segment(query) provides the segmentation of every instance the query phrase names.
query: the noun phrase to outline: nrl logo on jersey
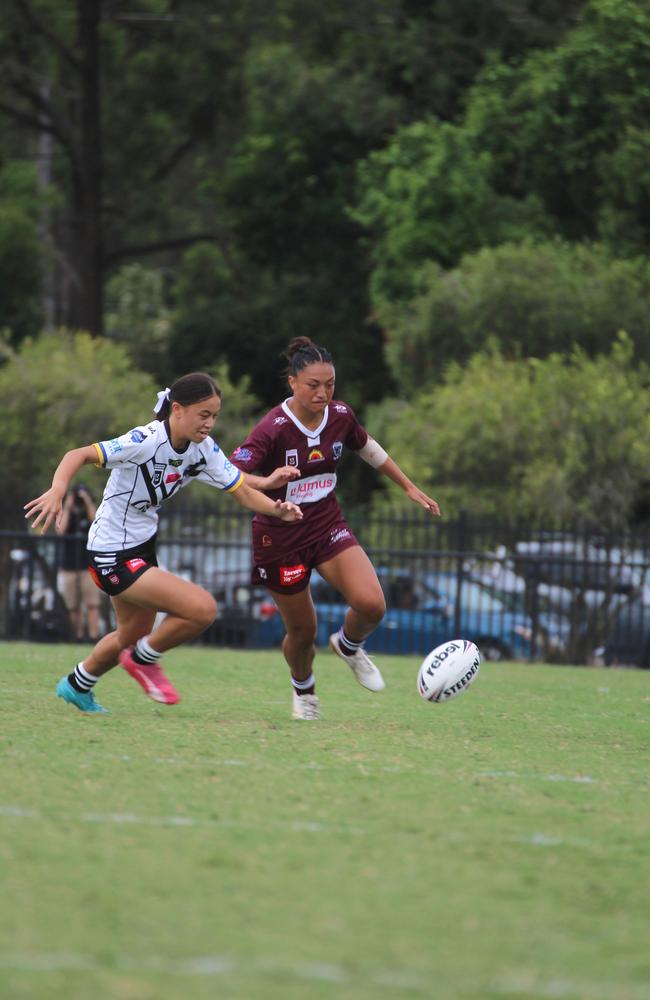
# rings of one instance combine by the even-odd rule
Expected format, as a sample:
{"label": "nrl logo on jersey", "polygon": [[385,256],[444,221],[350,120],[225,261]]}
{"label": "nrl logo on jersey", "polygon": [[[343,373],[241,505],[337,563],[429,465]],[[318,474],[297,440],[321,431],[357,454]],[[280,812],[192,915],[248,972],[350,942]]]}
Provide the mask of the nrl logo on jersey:
{"label": "nrl logo on jersey", "polygon": [[333,459],[335,460],[339,460],[342,454],[342,450],[343,446],[342,442],[337,441],[333,443],[332,449]]}
{"label": "nrl logo on jersey", "polygon": [[155,489],[161,484],[162,480],[166,467],[166,463],[154,463],[154,472],[152,478],[152,484]]}

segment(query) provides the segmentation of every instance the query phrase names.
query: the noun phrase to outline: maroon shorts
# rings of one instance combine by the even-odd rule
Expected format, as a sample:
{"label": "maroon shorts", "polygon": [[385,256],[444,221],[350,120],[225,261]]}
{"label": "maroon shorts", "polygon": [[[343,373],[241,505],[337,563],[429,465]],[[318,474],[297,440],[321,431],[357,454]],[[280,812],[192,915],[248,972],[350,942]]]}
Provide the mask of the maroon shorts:
{"label": "maroon shorts", "polygon": [[273,591],[289,594],[300,592],[308,586],[312,569],[329,560],[346,549],[359,544],[346,521],[341,518],[334,522],[320,539],[304,547],[293,550],[283,558],[266,559],[263,555],[266,542],[271,536],[267,527],[253,523],[253,540],[254,562],[251,579],[254,585],[262,585]]}
{"label": "maroon shorts", "polygon": [[125,550],[109,552],[88,551],[88,570],[97,587],[110,596],[118,595],[127,589],[147,570],[158,565],[155,548],[155,536],[142,544]]}

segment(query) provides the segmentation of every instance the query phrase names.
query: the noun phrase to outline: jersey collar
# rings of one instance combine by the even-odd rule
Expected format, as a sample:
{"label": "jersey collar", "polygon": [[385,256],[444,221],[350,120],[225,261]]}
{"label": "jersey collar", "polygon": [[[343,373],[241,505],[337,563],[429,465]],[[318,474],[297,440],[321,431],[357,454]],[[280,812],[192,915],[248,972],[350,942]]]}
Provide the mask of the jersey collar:
{"label": "jersey collar", "polygon": [[300,431],[310,439],[318,438],[328,422],[328,417],[329,407],[326,406],[322,420],[318,427],[312,430],[305,427],[298,419],[288,406],[289,396],[281,405],[284,412],[292,421]]}
{"label": "jersey collar", "polygon": [[189,446],[191,442],[189,440],[185,447],[181,450],[177,450],[174,446],[172,442],[172,438],[171,431],[169,424],[168,419],[164,419],[164,425],[169,444],[172,450],[178,455],[184,455],[188,450]]}

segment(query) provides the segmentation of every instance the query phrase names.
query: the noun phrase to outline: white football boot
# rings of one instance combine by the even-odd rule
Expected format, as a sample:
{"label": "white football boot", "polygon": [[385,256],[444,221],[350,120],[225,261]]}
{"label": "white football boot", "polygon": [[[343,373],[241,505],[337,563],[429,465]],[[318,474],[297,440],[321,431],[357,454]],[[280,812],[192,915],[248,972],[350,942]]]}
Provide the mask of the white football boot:
{"label": "white football boot", "polygon": [[298,695],[294,689],[293,694],[293,700],[292,719],[297,720],[313,721],[320,719],[320,704],[318,696],[314,694]]}
{"label": "white football boot", "polygon": [[333,633],[329,639],[329,646],[351,669],[359,683],[365,688],[373,692],[382,691],[385,687],[385,683],[380,672],[363,648],[359,648],[353,655],[345,655],[340,646],[338,633]]}

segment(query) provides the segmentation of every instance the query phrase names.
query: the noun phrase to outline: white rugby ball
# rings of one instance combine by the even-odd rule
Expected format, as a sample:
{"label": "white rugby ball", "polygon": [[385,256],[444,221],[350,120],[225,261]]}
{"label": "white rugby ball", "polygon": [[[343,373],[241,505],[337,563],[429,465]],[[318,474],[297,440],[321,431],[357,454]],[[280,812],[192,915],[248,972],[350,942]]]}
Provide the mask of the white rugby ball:
{"label": "white rugby ball", "polygon": [[461,639],[455,639],[441,644],[429,653],[422,662],[417,674],[417,689],[422,698],[428,701],[440,703],[455,698],[471,685],[478,674],[481,660],[479,650],[473,642]]}

